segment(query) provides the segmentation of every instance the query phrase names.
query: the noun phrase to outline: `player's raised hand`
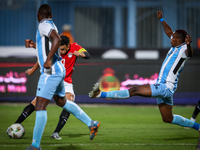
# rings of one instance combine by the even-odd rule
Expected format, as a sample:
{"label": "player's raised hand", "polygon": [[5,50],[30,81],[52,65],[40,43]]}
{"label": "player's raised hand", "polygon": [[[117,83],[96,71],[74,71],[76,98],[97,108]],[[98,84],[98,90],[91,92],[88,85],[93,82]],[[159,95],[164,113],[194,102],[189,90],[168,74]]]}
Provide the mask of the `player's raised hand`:
{"label": "player's raised hand", "polygon": [[190,35],[186,35],[185,40],[186,44],[189,45],[192,41],[192,36]]}
{"label": "player's raised hand", "polygon": [[31,68],[26,70],[25,72],[27,75],[31,75],[35,72],[38,67],[39,69],[39,63],[37,61],[34,66]]}
{"label": "player's raised hand", "polygon": [[71,53],[74,55],[78,57],[79,55],[80,57],[80,53],[78,51],[74,51],[74,53]]}
{"label": "player's raised hand", "polygon": [[28,75],[32,75],[34,72],[32,68],[28,69],[24,72]]}
{"label": "player's raised hand", "polygon": [[162,11],[157,11],[157,16],[159,19],[163,18],[163,14]]}
{"label": "player's raised hand", "polygon": [[25,41],[25,45],[27,48],[31,47],[36,48],[36,45],[33,40],[27,39]]}
{"label": "player's raised hand", "polygon": [[74,53],[71,53],[74,55],[78,57],[85,57],[85,56],[84,52],[79,53],[78,51],[74,51]]}

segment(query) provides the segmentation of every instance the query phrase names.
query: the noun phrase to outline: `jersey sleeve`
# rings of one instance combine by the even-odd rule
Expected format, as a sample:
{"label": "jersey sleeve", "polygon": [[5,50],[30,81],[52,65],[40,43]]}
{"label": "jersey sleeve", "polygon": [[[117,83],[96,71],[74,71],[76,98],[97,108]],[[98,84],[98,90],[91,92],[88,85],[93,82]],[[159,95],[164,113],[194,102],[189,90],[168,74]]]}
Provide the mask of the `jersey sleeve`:
{"label": "jersey sleeve", "polygon": [[182,53],[183,53],[182,57],[185,58],[190,58],[186,55],[187,45],[185,44],[182,49]]}
{"label": "jersey sleeve", "polygon": [[75,48],[79,53],[83,52],[87,52],[88,51],[76,43],[75,44]]}
{"label": "jersey sleeve", "polygon": [[82,48],[78,50],[79,53],[83,52],[87,52],[87,50],[83,48]]}
{"label": "jersey sleeve", "polygon": [[47,22],[44,22],[39,25],[39,29],[40,33],[46,36],[47,37],[49,37],[52,31],[55,30],[56,30],[54,24],[51,23],[51,22],[45,21]]}

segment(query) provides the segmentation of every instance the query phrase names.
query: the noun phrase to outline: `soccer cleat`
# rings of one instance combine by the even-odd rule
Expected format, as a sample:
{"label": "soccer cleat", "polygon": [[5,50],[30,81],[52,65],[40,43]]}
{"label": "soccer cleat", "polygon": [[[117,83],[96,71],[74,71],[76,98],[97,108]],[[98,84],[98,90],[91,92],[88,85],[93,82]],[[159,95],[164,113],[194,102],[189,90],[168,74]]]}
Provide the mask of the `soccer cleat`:
{"label": "soccer cleat", "polygon": [[10,133],[11,127],[11,126],[7,128],[6,132],[9,137],[11,137]]}
{"label": "soccer cleat", "polygon": [[37,148],[32,145],[25,150],[43,150],[39,147],[40,148]]}
{"label": "soccer cleat", "polygon": [[54,132],[51,136],[51,138],[53,138],[57,140],[61,140],[63,138],[59,137],[59,136],[58,132]]}
{"label": "soccer cleat", "polygon": [[90,131],[90,140],[93,140],[97,134],[98,130],[98,129],[100,126],[100,122],[92,120],[91,122],[91,126],[89,127]]}
{"label": "soccer cleat", "polygon": [[100,84],[98,82],[94,84],[93,90],[89,92],[89,97],[92,98],[96,98],[97,96],[98,94],[99,96],[100,90],[99,88]]}

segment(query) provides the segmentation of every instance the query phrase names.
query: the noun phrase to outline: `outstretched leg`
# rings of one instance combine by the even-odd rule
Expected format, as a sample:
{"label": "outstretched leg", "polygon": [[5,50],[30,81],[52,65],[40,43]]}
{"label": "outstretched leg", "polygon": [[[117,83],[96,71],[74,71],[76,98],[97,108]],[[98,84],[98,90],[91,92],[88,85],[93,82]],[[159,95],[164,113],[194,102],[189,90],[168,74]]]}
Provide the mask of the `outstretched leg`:
{"label": "outstretched leg", "polygon": [[89,97],[94,98],[119,98],[117,99],[122,98],[128,98],[134,96],[138,96],[151,97],[151,89],[150,85],[146,85],[136,86],[131,87],[129,90],[121,90],[105,92],[100,91],[99,87],[100,85],[99,83],[95,83],[92,91],[89,92]]}
{"label": "outstretched leg", "polygon": [[172,105],[167,105],[169,104],[160,103],[162,104],[158,104],[159,109],[163,120],[165,123],[169,123],[174,124],[181,126],[194,128],[195,129],[199,131],[199,129],[200,125],[197,123],[193,121],[183,117],[179,115],[173,115],[172,112]]}
{"label": "outstretched leg", "polygon": [[24,108],[22,112],[18,118],[15,123],[21,123],[31,114],[33,114],[31,113],[35,111],[35,107],[36,97],[31,103]]}
{"label": "outstretched leg", "polygon": [[[51,136],[51,138],[58,139],[56,140],[60,140],[62,139],[59,135],[59,133],[66,123],[70,115],[70,113],[64,109],[63,110],[60,115],[59,120],[59,121],[55,130]],[[73,91],[73,87],[72,89],[70,85],[70,88],[67,87],[67,90],[69,90],[69,92],[66,92],[65,96],[66,99],[72,101],[74,101],[74,97],[75,97],[73,93],[74,93]],[[66,87],[65,90],[66,91]]]}
{"label": "outstretched leg", "polygon": [[63,128],[67,121],[70,115],[70,113],[64,109],[63,110],[60,115],[59,120],[59,121],[56,128],[54,132],[51,136],[51,138],[58,139],[56,140],[61,140],[62,139],[59,135],[60,130]]}
{"label": "outstretched leg", "polygon": [[[24,108],[22,112],[18,118],[15,122],[16,123],[20,123],[21,124],[31,113],[32,115],[32,113],[35,109],[35,107],[36,97],[31,103]],[[8,135],[9,137],[10,135],[9,131],[11,127],[11,126],[9,126],[6,131],[6,132]]]}
{"label": "outstretched leg", "polygon": [[57,95],[54,95],[54,100],[55,100],[57,105],[61,107],[67,111],[71,113],[78,119],[84,123],[89,127],[91,135],[90,133],[90,140],[92,140],[96,135],[98,131],[99,125],[100,127],[100,122],[96,121],[93,121],[79,106],[75,103],[71,101],[65,99],[65,97],[62,98]]}

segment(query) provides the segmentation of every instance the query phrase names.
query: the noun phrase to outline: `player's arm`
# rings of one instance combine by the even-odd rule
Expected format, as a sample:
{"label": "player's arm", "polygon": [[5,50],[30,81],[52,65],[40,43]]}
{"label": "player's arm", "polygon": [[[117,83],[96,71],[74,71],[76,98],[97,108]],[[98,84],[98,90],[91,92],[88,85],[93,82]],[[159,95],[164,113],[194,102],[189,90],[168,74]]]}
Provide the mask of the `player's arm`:
{"label": "player's arm", "polygon": [[31,75],[36,71],[39,66],[38,62],[36,62],[34,66],[31,68],[25,71],[25,72],[27,75]]}
{"label": "player's arm", "polygon": [[90,54],[86,51],[84,52],[79,53],[83,56],[80,57],[83,57],[85,59],[89,59],[90,58]]}
{"label": "player's arm", "polygon": [[187,57],[192,57],[193,53],[193,50],[190,44],[192,42],[192,38],[191,35],[186,35],[185,41],[187,45],[187,50],[185,52]]}
{"label": "player's arm", "polygon": [[85,59],[89,59],[90,58],[90,54],[83,48],[82,48],[78,51],[74,51],[73,55],[78,56],[76,57],[81,57]]}
{"label": "player's arm", "polygon": [[170,38],[173,33],[173,32],[170,26],[165,22],[163,18],[163,14],[162,11],[157,11],[157,16],[161,22],[163,26],[165,32],[168,37]]}
{"label": "player's arm", "polygon": [[28,39],[26,39],[25,42],[25,47],[28,48],[35,48],[36,50],[36,43],[33,42],[35,41]]}
{"label": "player's arm", "polygon": [[54,30],[50,33],[49,39],[50,38],[52,40],[52,44],[51,49],[48,55],[45,63],[44,64],[44,68],[50,68],[51,66],[51,60],[56,52],[57,52],[61,42],[61,39],[57,32]]}

